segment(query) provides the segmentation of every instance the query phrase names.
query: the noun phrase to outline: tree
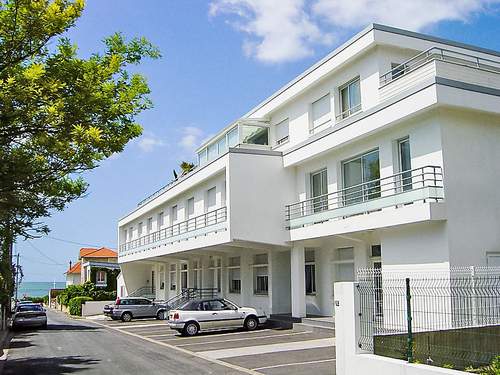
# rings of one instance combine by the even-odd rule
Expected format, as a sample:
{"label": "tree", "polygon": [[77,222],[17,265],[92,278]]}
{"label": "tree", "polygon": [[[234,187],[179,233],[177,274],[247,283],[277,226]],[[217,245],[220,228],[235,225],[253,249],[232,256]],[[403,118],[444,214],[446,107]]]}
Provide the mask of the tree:
{"label": "tree", "polygon": [[61,210],[70,202],[84,195],[88,186],[81,173],[99,166],[100,161],[123,150],[127,142],[141,134],[142,129],[135,119],[139,113],[151,107],[148,84],[142,75],[129,73],[129,66],[138,64],[145,58],[159,58],[161,53],[143,37],[128,41],[119,33],[104,39],[104,50],[85,59],[78,56],[76,47],[66,38],[61,38],[49,47],[49,43],[73,26],[83,12],[84,0],[0,0],[0,239],[1,245],[0,276],[3,281],[0,285],[0,301],[4,305],[12,293],[12,243],[18,235],[27,238],[39,236],[50,230],[41,220],[55,210]]}
{"label": "tree", "polygon": [[192,171],[195,167],[195,165],[196,164],[184,161],[180,164],[181,171],[181,175],[185,175]]}

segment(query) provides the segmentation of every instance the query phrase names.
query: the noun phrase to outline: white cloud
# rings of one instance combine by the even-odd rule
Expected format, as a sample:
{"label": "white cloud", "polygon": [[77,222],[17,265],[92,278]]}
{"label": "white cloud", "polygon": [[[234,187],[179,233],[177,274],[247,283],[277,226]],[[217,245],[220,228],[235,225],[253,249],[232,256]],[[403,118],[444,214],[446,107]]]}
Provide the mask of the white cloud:
{"label": "white cloud", "polygon": [[301,59],[314,53],[313,46],[320,44],[331,44],[333,40],[331,34],[320,30],[310,17],[305,10],[304,0],[282,0],[278,1],[262,0],[214,0],[210,5],[210,15],[215,16],[224,14],[235,16],[235,20],[229,21],[236,29],[246,34],[247,38],[243,44],[243,49],[246,55],[253,57],[261,61],[273,63]]}
{"label": "white cloud", "polygon": [[191,152],[198,147],[204,138],[204,132],[202,129],[192,126],[186,126],[181,129],[181,134],[182,132],[181,138],[179,143],[182,148],[187,151]]}
{"label": "white cloud", "polygon": [[297,60],[314,54],[314,48],[322,44],[330,45],[335,41],[347,30],[358,29],[373,22],[418,31],[443,21],[455,21],[468,22],[474,16],[488,11],[492,5],[499,4],[500,0],[383,0],[278,0],[213,0],[210,5],[210,16],[228,16],[227,22],[247,36],[242,45],[246,54],[260,61],[274,63]]}
{"label": "white cloud", "polygon": [[165,142],[156,136],[152,133],[145,133],[138,141],[138,145],[141,150],[148,153],[154,151],[156,148],[165,146],[166,144]]}
{"label": "white cloud", "polygon": [[315,15],[322,17],[331,25],[345,29],[364,26],[372,22],[385,24],[417,31],[435,24],[441,21],[467,21],[474,15],[487,9],[488,5],[498,2],[498,0],[427,0],[411,1],[389,0],[380,1],[372,0],[352,0],[348,1],[328,0],[316,0],[311,9]]}

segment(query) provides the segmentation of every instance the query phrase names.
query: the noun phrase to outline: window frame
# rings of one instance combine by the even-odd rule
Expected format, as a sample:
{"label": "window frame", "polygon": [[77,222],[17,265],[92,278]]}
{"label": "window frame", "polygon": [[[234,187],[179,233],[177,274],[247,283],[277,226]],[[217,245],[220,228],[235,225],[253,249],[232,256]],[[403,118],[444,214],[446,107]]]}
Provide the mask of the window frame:
{"label": "window frame", "polygon": [[[310,103],[310,109],[309,114],[310,112],[309,130],[310,134],[313,134],[318,131],[318,129],[322,127],[326,128],[327,124],[332,122],[332,113],[331,94],[332,93],[328,92],[327,93]],[[329,105],[328,119],[325,120],[319,124],[315,126],[314,124],[314,120],[313,116],[314,112],[314,104],[317,103],[322,100],[327,97],[328,97],[328,107]]]}
{"label": "window frame", "polygon": [[[361,87],[361,83],[360,76],[358,75],[347,82],[340,86],[338,90],[339,96],[339,112],[338,119],[343,120],[353,115],[358,112],[360,112],[362,108]],[[356,82],[359,82],[358,87],[359,85],[359,92],[360,102],[354,107],[350,101],[351,97],[350,93],[351,85]],[[342,91],[347,89],[348,106],[347,110],[343,108],[343,102]]]}

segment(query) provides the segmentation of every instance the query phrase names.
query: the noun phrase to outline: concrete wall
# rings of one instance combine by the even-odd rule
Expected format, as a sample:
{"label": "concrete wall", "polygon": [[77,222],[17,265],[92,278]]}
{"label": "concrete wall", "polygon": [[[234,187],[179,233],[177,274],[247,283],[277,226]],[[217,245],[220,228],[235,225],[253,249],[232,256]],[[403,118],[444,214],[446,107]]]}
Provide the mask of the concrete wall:
{"label": "concrete wall", "polygon": [[86,316],[99,315],[103,314],[103,309],[105,305],[110,304],[112,304],[116,301],[86,301],[82,306],[82,316]]}

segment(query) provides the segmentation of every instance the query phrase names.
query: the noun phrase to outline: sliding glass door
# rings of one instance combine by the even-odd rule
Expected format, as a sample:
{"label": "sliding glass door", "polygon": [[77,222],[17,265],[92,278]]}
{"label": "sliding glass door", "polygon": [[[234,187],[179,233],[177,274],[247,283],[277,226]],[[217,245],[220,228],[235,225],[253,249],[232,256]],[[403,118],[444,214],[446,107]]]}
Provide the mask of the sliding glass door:
{"label": "sliding glass door", "polygon": [[327,169],[322,170],[311,174],[311,182],[310,180],[311,188],[311,197],[313,198],[312,203],[312,209],[313,213],[323,211],[328,209],[327,185]]}
{"label": "sliding glass door", "polygon": [[412,179],[411,164],[410,145],[409,138],[405,138],[398,141],[398,150],[399,164],[401,175],[401,179],[402,191],[412,190]]}
{"label": "sliding glass door", "polygon": [[349,205],[380,197],[380,177],[379,154],[377,149],[342,163],[343,182],[344,186],[343,197],[343,205]]}

